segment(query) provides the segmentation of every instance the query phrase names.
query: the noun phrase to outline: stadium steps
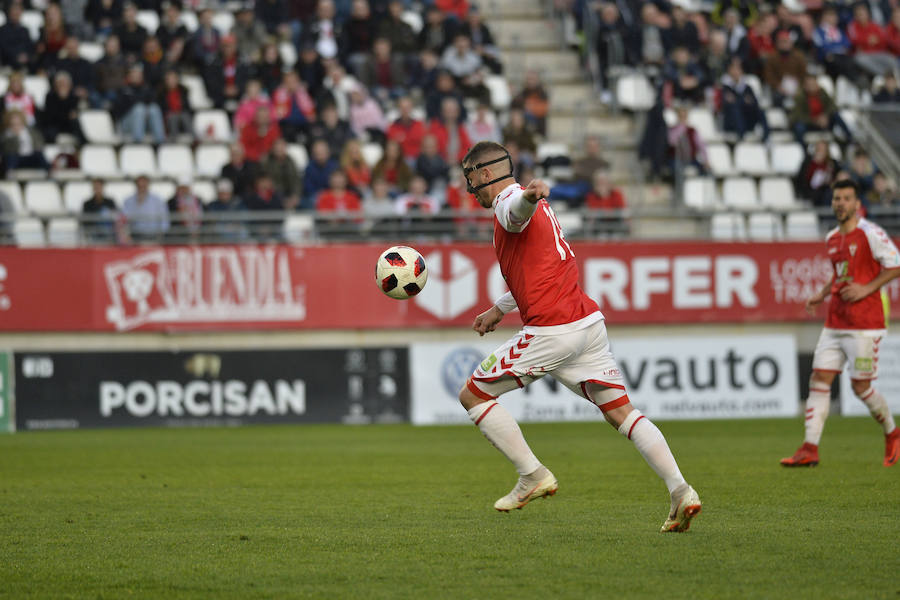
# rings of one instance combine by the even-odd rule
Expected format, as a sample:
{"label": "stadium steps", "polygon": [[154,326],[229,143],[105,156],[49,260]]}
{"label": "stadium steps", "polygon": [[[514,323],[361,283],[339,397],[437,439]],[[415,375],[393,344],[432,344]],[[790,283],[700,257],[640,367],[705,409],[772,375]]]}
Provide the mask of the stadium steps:
{"label": "stadium steps", "polygon": [[547,140],[570,142],[579,140],[587,133],[597,135],[608,140],[607,147],[611,143],[633,145],[635,136],[633,121],[627,116],[623,115],[613,116],[601,116],[577,114],[566,114],[552,108],[547,120]]}
{"label": "stadium steps", "polygon": [[540,0],[485,0],[479,3],[485,18],[491,22],[501,19],[516,18],[542,19],[546,17],[547,13]]}
{"label": "stadium steps", "polygon": [[517,52],[521,50],[537,50],[554,51],[560,47],[561,34],[557,23],[543,18],[524,17],[520,18],[516,16],[515,18],[504,18],[490,22],[496,45],[506,54]]}

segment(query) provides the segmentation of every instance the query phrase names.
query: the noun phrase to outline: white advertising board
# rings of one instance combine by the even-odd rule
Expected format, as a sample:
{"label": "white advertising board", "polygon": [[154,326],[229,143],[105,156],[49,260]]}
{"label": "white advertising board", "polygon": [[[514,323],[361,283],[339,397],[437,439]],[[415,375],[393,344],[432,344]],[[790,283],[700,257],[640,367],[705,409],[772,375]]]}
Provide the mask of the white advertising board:
{"label": "white advertising board", "polygon": [[[726,337],[628,338],[612,342],[612,350],[625,378],[629,397],[633,404],[652,419],[688,419],[778,417],[795,416],[799,410],[796,343],[791,335]],[[432,424],[470,423],[457,399],[458,391],[476,366],[505,340],[499,337],[492,341],[477,339],[469,343],[424,343],[411,345],[410,364],[412,394],[410,412],[412,424]],[[547,376],[522,390],[516,390],[502,397],[503,404],[519,422],[603,420],[599,409]]]}

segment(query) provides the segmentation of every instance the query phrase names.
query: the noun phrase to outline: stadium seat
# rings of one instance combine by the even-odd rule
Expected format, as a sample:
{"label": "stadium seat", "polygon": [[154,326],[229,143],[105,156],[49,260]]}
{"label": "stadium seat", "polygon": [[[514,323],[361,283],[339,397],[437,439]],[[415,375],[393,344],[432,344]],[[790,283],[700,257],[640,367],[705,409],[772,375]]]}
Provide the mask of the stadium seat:
{"label": "stadium seat", "polygon": [[71,218],[56,218],[50,220],[48,225],[47,238],[48,244],[52,246],[72,247],[79,246],[80,240],[79,223],[77,219]]}
{"label": "stadium seat", "polygon": [[560,142],[551,142],[550,141],[538,143],[536,154],[536,162],[541,165],[546,159],[557,157],[564,157],[569,160],[570,154],[570,150],[568,144]]}
{"label": "stadium seat", "polygon": [[803,211],[801,212],[790,212],[786,216],[785,238],[793,240],[818,240],[820,236],[818,215],[813,211]]}
{"label": "stadium seat", "polygon": [[185,26],[189,33],[193,33],[197,30],[199,26],[199,22],[196,13],[190,10],[183,10],[180,16],[180,23]]}
{"label": "stadium seat", "polygon": [[153,178],[158,172],[158,168],[156,162],[156,156],[152,146],[143,144],[127,144],[122,146],[119,153],[119,161],[122,173],[127,176],[136,177],[139,175],[146,175]]}
{"label": "stadium seat", "polygon": [[95,144],[116,144],[120,141],[116,131],[114,123],[109,113],[104,110],[87,110],[79,113],[79,124],[88,142]]}
{"label": "stadium seat", "polygon": [[115,181],[111,182],[107,182],[104,188],[105,194],[109,197],[121,208],[128,197],[135,194],[136,190],[136,186],[134,182],[130,181]]}
{"label": "stadium seat", "polygon": [[34,218],[21,218],[14,221],[13,228],[16,241],[19,246],[28,247],[41,247],[46,244],[46,240],[44,228],[41,220]]}
{"label": "stadium seat", "polygon": [[771,130],[785,130],[789,129],[789,121],[786,112],[780,108],[770,108],[766,110],[766,119]]}
{"label": "stadium seat", "polygon": [[82,213],[84,202],[91,196],[92,190],[91,182],[82,180],[80,181],[70,181],[65,183],[63,190],[63,204],[66,211],[75,214]]}
{"label": "stadium seat", "polygon": [[196,147],[195,156],[196,172],[198,176],[216,178],[220,176],[222,167],[230,161],[230,153],[227,145],[221,144],[204,144]]}
{"label": "stadium seat", "polygon": [[833,99],[835,96],[835,86],[833,81],[831,77],[825,74],[821,74],[816,78],[820,88],[825,92]]}
{"label": "stadium seat", "polygon": [[160,197],[165,202],[166,202],[175,195],[176,188],[176,184],[167,180],[158,179],[150,182],[149,189],[150,192]]}
{"label": "stadium seat", "polygon": [[8,77],[4,74],[0,74],[0,95],[5,94],[8,88]]}
{"label": "stadium seat", "polygon": [[371,142],[363,145],[361,150],[364,159],[371,169],[381,158],[383,154],[383,149],[380,144]]}
{"label": "stadium seat", "polygon": [[79,42],[79,53],[80,57],[92,63],[99,61],[104,56],[104,50],[102,44],[94,42],[84,41]]}
{"label": "stadium seat", "polygon": [[287,153],[292,159],[301,172],[305,170],[309,160],[306,148],[300,144],[287,144]]}
{"label": "stadium seat", "polygon": [[653,105],[656,99],[656,92],[645,75],[638,73],[633,73],[622,76],[616,80],[616,98],[619,106],[625,109],[633,111],[641,111],[650,109]]}
{"label": "stadium seat", "polygon": [[232,137],[231,126],[227,115],[224,110],[213,109],[208,110],[200,110],[195,113],[193,119],[193,126],[194,132],[199,141],[204,141],[229,142]]}
{"label": "stadium seat", "polygon": [[30,181],[25,184],[24,197],[26,210],[31,213],[40,216],[50,214],[57,214],[63,211],[61,194],[57,183],[53,181]]}
{"label": "stadium seat", "polygon": [[732,162],[732,155],[731,150],[727,144],[711,144],[707,146],[707,156],[712,174],[718,177],[726,177],[736,174],[734,166]]}
{"label": "stadium seat", "polygon": [[308,242],[314,234],[314,217],[310,214],[289,214],[284,222],[283,231],[284,239],[289,243],[301,243]]}
{"label": "stadium seat", "polygon": [[118,163],[114,149],[111,145],[87,144],[81,148],[80,166],[83,172],[89,177],[95,177],[111,178],[119,175]]}
{"label": "stadium seat", "polygon": [[858,107],[861,103],[861,97],[860,90],[850,80],[843,76],[839,76],[836,81],[834,100],[839,107]]}
{"label": "stadium seat", "polygon": [[22,13],[20,21],[21,25],[28,29],[31,38],[33,42],[37,42],[40,37],[41,30],[44,24],[44,18],[43,13],[36,10],[26,10]]}
{"label": "stadium seat", "polygon": [[212,108],[213,104],[208,96],[205,85],[202,79],[199,75],[189,74],[185,74],[181,76],[181,82],[186,88],[188,92],[188,103],[193,110],[204,110]]}
{"label": "stadium seat", "polygon": [[793,142],[789,143],[773,144],[770,151],[770,162],[774,173],[794,176],[799,170],[805,157],[803,147],[798,143]]}
{"label": "stadium seat", "polygon": [[757,75],[748,72],[745,77],[747,84],[753,91],[761,107],[766,108],[771,105],[771,100],[767,88],[764,88],[760,79]]}
{"label": "stadium seat", "polygon": [[22,214],[24,211],[24,203],[22,191],[20,184],[16,181],[0,180],[0,191],[6,194],[10,199],[17,213]]}
{"label": "stadium seat", "polygon": [[718,202],[715,179],[708,177],[687,177],[684,182],[683,191],[683,204],[687,207],[702,210],[710,210],[716,208]]}
{"label": "stadium seat", "polygon": [[489,75],[484,78],[484,83],[490,92],[491,104],[494,109],[499,111],[506,110],[510,105],[512,99],[512,95],[506,78],[500,75]]}
{"label": "stadium seat", "polygon": [[413,10],[407,10],[402,13],[401,19],[412,28],[413,31],[418,35],[422,30],[424,25],[421,13]]}
{"label": "stadium seat", "polygon": [[35,105],[39,110],[44,108],[46,96],[50,89],[50,81],[47,76],[26,76],[24,79],[24,88],[27,93],[31,95],[34,100]]}
{"label": "stadium seat", "polygon": [[757,187],[755,180],[751,178],[742,177],[726,178],[723,184],[722,193],[722,197],[724,205],[731,208],[754,208],[759,206]]}
{"label": "stadium seat", "polygon": [[561,229],[565,235],[575,235],[580,233],[583,228],[583,217],[581,213],[576,211],[567,211],[562,213],[557,213],[557,220]]}
{"label": "stadium seat", "polygon": [[281,42],[279,45],[279,54],[284,66],[285,67],[290,69],[297,63],[297,51],[294,45],[290,42]]}
{"label": "stadium seat", "polygon": [[745,142],[741,142],[735,145],[734,152],[734,162],[735,168],[738,172],[755,176],[762,176],[770,173],[770,168],[767,154],[765,146],[759,143]]}
{"label": "stadium seat", "polygon": [[154,35],[158,28],[160,23],[158,14],[152,10],[138,10],[136,19],[137,23],[147,30],[150,35]]}
{"label": "stadium seat", "polygon": [[790,208],[795,207],[797,203],[793,185],[790,179],[786,177],[766,177],[761,179],[759,187],[759,194],[762,205],[774,208]]}
{"label": "stadium seat", "polygon": [[205,205],[215,200],[216,196],[216,190],[214,184],[208,180],[197,180],[192,183],[192,191]]}
{"label": "stadium seat", "polygon": [[229,34],[234,26],[235,18],[233,13],[229,11],[218,11],[213,15],[212,24],[223,36]]}
{"label": "stadium seat", "polygon": [[774,241],[782,238],[783,234],[780,216],[773,213],[762,212],[750,214],[748,220],[748,236],[751,240],[758,241]]}
{"label": "stadium seat", "polygon": [[705,142],[709,143],[722,140],[722,136],[716,124],[712,111],[707,108],[700,107],[696,107],[689,110],[688,115],[688,124],[694,127]]}
{"label": "stadium seat", "polygon": [[746,229],[744,217],[741,213],[719,213],[712,216],[710,220],[710,235],[712,239],[722,241],[738,241],[746,239]]}
{"label": "stadium seat", "polygon": [[176,179],[186,176],[193,176],[195,168],[193,154],[189,146],[181,144],[163,144],[159,146],[157,153],[158,174]]}

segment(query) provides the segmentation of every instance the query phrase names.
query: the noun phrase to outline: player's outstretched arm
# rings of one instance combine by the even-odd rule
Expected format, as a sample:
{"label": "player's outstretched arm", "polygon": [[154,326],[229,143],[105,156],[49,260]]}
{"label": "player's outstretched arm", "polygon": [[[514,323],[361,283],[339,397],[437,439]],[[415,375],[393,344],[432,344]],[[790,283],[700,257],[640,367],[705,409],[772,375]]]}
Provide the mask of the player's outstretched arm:
{"label": "player's outstretched arm", "polygon": [[491,308],[477,316],[473,324],[473,330],[478,332],[481,337],[486,333],[493,331],[503,318],[504,314],[495,304]]}
{"label": "player's outstretched arm", "polygon": [[524,199],[532,204],[536,204],[540,200],[549,196],[550,192],[549,186],[543,181],[539,179],[533,179],[525,189],[522,197]]}
{"label": "player's outstretched arm", "polygon": [[893,268],[889,269],[884,269],[871,281],[865,284],[850,282],[840,290],[841,299],[847,302],[856,302],[878,291],[887,283],[900,275],[900,268]]}

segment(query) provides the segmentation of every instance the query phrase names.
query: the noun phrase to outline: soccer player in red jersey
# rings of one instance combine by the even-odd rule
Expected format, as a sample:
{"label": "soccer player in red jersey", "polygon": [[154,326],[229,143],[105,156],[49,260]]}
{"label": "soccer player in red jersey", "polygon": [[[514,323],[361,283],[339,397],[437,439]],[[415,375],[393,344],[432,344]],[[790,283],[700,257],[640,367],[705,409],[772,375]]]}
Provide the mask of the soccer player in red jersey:
{"label": "soccer player in red jersey", "polygon": [[831,385],[836,375],[848,364],[852,387],[855,394],[868,408],[873,418],[882,425],[886,440],[884,466],[894,465],[900,455],[900,431],[896,427],[884,396],[870,384],[877,376],[879,344],[886,333],[885,306],[881,294],[881,287],[900,275],[900,253],[883,229],[859,215],[861,205],[856,184],[847,179],[833,185],[832,208],[839,225],[826,235],[827,251],[834,270],[832,278],[821,290],[806,301],[806,310],[811,314],[831,294],[826,322],[815,349],[809,395],[806,404],[805,441],[793,456],[781,460],[781,464],[788,467],[815,466],[819,462],[818,445],[829,410]]}
{"label": "soccer player in red jersey", "polygon": [[607,421],[634,444],[656,473],[664,480],[671,497],[670,513],[660,531],[685,532],[702,506],[698,495],[683,477],[663,435],[653,423],[630,404],[622,376],[609,349],[604,317],[596,303],[582,291],[573,251],[545,197],[550,193],[547,184],[534,179],[525,189],[514,180],[512,161],[504,145],[483,141],[474,145],[461,161],[470,191],[482,206],[494,210],[494,246],[501,269],[510,291],[474,320],[473,329],[481,335],[494,330],[505,314],[518,307],[525,326],[479,365],[458,394],[461,403],[485,437],[513,463],[520,477],[510,493],[496,501],[494,507],[501,512],[525,506],[531,499],[554,495],[559,487],[555,476],[534,456],[513,416],[496,401],[499,396],[548,375],[600,408]]}

